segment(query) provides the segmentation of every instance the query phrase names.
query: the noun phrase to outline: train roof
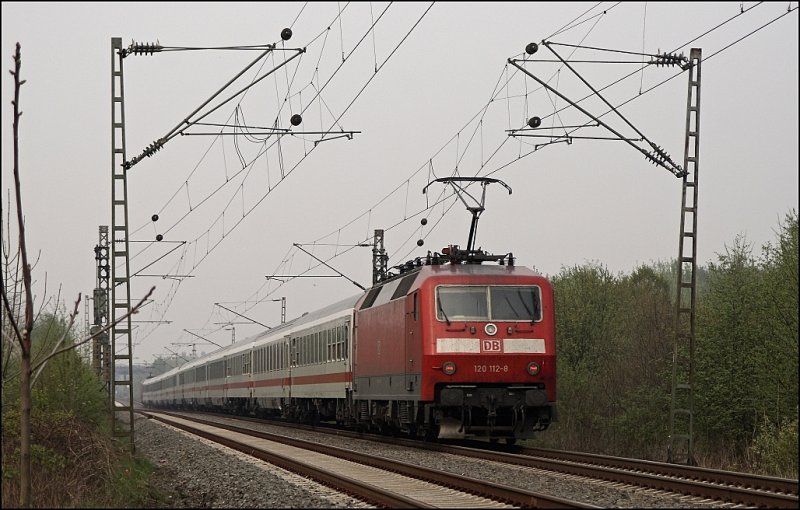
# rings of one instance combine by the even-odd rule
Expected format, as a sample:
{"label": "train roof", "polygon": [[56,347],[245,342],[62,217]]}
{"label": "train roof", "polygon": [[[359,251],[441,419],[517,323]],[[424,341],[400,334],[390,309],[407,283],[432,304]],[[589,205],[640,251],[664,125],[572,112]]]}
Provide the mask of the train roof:
{"label": "train roof", "polygon": [[298,328],[331,318],[353,310],[357,302],[363,295],[363,293],[339,301],[314,311],[306,313],[288,322],[253,335],[231,345],[218,349],[211,353],[174,368],[164,373],[144,380],[148,383],[170,377],[182,372],[205,364],[249,349],[257,342],[273,337],[281,337],[292,332]]}

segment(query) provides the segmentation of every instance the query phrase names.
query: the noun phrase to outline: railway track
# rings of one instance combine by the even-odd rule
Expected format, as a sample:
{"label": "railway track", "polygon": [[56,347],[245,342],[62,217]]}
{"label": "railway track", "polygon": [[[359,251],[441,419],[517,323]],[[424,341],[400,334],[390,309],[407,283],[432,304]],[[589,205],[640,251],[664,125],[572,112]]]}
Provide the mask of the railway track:
{"label": "railway track", "polygon": [[[765,499],[762,506],[784,508],[779,503],[787,503],[787,508],[798,508],[798,480],[736,472],[659,462],[624,458],[612,456],[572,452],[538,448],[520,448],[516,453],[523,455],[602,466],[625,471],[646,473],[726,487],[749,489],[755,494],[765,493],[777,495],[777,499]],[[758,504],[757,495],[752,503]]]}
{"label": "railway track", "polygon": [[591,505],[484,481],[352,451],[253,430],[248,428],[191,417],[159,412],[142,412],[144,415],[274,464],[379,506],[413,508],[598,508]]}
{"label": "railway track", "polygon": [[[591,479],[683,495],[703,500],[712,500],[722,504],[766,508],[798,508],[798,481],[794,480],[650,461],[572,452],[533,448],[511,447],[475,441],[466,446],[462,442],[458,444],[432,443],[400,438],[393,438],[324,427],[315,427],[292,424],[293,429],[304,429],[346,437],[374,440],[406,447],[418,448],[483,460],[543,470]],[[268,423],[285,426],[283,422],[267,422],[259,419],[236,417],[242,420],[263,424]]]}
{"label": "railway track", "polygon": [[793,480],[681,465],[584,453],[530,448],[518,448],[514,453],[470,447],[442,446],[442,451],[453,451],[465,455],[575,475],[599,479],[611,482],[623,483],[728,503],[763,508],[798,508],[798,480]]}

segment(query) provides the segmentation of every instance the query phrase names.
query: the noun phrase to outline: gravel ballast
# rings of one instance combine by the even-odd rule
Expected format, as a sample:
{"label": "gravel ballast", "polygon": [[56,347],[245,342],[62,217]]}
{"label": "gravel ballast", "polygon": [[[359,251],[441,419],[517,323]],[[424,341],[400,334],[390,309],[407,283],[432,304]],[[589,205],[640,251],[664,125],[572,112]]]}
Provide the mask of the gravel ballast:
{"label": "gravel ballast", "polygon": [[151,461],[157,468],[151,479],[156,488],[166,497],[166,508],[351,508],[368,506],[357,500],[260,460],[252,458],[228,448],[194,436],[175,428],[137,415],[135,419],[136,453]]}

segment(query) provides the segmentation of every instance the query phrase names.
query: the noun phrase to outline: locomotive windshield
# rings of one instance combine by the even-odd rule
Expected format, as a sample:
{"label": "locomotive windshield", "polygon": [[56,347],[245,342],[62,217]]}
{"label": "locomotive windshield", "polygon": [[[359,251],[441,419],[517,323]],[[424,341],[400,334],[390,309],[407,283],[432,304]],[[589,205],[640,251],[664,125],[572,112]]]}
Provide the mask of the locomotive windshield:
{"label": "locomotive windshield", "polygon": [[436,303],[437,317],[440,321],[460,321],[464,320],[487,321],[541,321],[541,308],[540,289],[536,286],[451,286],[438,286],[436,290]]}

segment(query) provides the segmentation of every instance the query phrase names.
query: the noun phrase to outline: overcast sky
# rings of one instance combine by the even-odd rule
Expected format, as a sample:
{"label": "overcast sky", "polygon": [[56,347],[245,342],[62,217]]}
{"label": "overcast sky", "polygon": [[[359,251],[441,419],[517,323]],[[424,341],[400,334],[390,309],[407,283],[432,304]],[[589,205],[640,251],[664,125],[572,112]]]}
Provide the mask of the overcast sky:
{"label": "overcast sky", "polygon": [[[688,74],[673,66],[642,66],[650,54],[702,48],[698,237],[698,263],[710,263],[742,234],[759,254],[787,213],[798,206],[798,3],[541,3],[396,3],[70,3],[2,2],[2,51],[6,69],[13,69],[14,43],[22,47],[21,178],[29,254],[36,262],[37,299],[57,293],[68,310],[82,292],[81,317],[96,280],[94,253],[99,226],[111,223],[111,40],[197,48],[275,44],[277,50],[260,60],[213,101],[201,114],[280,65],[279,69],[201,120],[211,125],[195,125],[131,168],[128,175],[133,302],[155,284],[154,299],[137,315],[134,352],[137,361],[177,352],[214,350],[185,328],[223,346],[264,330],[241,315],[270,326],[280,323],[280,297],[286,297],[288,319],[360,292],[354,284],[334,272],[298,248],[295,243],[367,288],[371,282],[371,249],[373,229],[383,228],[391,266],[451,244],[466,245],[471,215],[441,183],[421,190],[437,176],[491,176],[510,186],[490,185],[475,244],[493,253],[514,253],[518,263],[552,276],[564,268],[596,261],[615,273],[677,257],[682,181],[629,145],[602,127],[580,129],[570,143],[547,144],[549,138],[509,137],[532,116],[542,117],[543,134],[564,133],[562,126],[585,124],[589,118],[507,62],[527,58],[524,68],[574,102],[592,94],[584,79],[618,109],[625,121],[594,96],[579,105],[633,141],[645,137],[683,165]],[[177,126],[263,51],[168,51],[124,59],[127,160]],[[12,184],[12,76],[2,79],[2,165],[4,222]],[[577,74],[555,62],[555,54],[544,47],[525,55],[526,44],[545,40],[563,44],[552,49],[572,63]],[[222,124],[250,126],[248,136],[236,135]],[[271,126],[292,132],[279,138],[264,134]],[[266,276],[305,275],[284,283]],[[284,43],[279,34],[289,26],[294,34]],[[290,117],[302,112],[303,123],[292,127]],[[627,53],[575,48],[569,45],[621,50]]]}

